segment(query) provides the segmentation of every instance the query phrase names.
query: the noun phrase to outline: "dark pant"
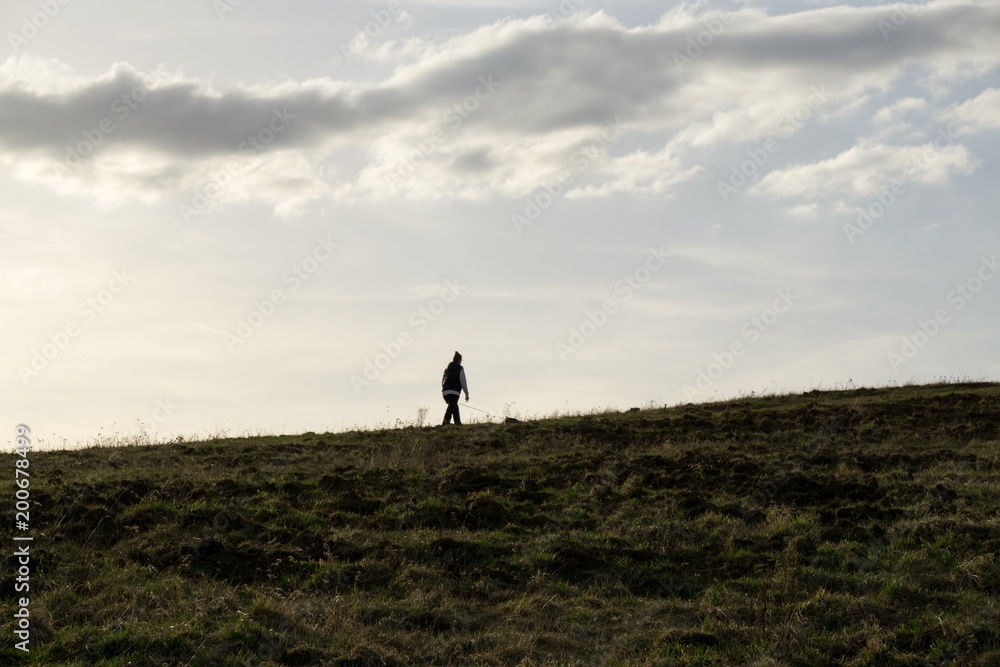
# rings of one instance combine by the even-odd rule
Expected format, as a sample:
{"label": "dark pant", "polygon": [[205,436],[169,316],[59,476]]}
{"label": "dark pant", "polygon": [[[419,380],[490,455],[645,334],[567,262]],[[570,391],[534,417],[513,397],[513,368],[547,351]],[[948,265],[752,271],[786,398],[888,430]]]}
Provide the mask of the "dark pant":
{"label": "dark pant", "polygon": [[459,395],[443,395],[444,399],[448,405],[444,418],[443,424],[446,425],[450,423],[452,417],[454,417],[454,423],[457,425],[461,425],[461,421],[459,411]]}

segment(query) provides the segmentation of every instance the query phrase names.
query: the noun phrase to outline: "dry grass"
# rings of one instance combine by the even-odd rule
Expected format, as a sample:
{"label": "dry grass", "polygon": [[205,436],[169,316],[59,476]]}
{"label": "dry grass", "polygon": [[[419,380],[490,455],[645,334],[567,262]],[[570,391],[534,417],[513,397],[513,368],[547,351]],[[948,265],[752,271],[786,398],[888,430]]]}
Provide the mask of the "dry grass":
{"label": "dry grass", "polygon": [[[5,646],[6,657],[28,665],[911,665],[1000,665],[996,595],[1000,584],[997,475],[1000,434],[1000,386],[979,383],[773,396],[632,413],[588,415],[516,424],[249,438],[32,454],[33,511],[32,652],[26,657]],[[3,585],[2,614],[11,619],[15,600],[9,565]]]}

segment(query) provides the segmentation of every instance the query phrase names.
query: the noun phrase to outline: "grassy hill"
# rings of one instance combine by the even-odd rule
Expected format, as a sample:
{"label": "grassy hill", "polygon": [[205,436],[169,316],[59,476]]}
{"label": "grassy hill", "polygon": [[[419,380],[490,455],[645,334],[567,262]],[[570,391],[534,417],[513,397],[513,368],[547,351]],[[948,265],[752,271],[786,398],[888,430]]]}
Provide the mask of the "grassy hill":
{"label": "grassy hill", "polygon": [[14,560],[7,557],[2,588],[5,663],[33,665],[797,665],[1000,665],[1000,477],[1000,385],[982,383],[819,392],[511,424],[236,439],[139,447],[32,453],[30,461],[32,499],[31,654],[13,650]]}

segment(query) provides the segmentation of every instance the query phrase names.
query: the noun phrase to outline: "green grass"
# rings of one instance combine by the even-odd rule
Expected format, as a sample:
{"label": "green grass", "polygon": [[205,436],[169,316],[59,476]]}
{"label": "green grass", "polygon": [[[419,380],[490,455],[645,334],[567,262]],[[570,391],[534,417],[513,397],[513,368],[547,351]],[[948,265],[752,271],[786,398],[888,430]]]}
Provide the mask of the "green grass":
{"label": "green grass", "polygon": [[[832,391],[497,425],[250,438],[32,453],[31,654],[15,651],[9,631],[1,652],[10,665],[795,665],[1000,665],[998,443],[1000,439],[1000,384],[967,383]],[[0,612],[9,623],[16,608],[11,559],[7,559]]]}

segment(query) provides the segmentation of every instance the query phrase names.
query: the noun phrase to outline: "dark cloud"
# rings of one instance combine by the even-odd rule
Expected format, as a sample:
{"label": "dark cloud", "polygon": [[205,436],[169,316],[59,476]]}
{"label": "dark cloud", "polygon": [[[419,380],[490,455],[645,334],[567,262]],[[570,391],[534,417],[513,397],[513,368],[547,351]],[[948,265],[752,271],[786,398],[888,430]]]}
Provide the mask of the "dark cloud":
{"label": "dark cloud", "polygon": [[[401,68],[383,82],[361,84],[319,80],[263,84],[214,90],[208,83],[175,77],[150,85],[147,75],[120,64],[109,75],[52,93],[58,86],[25,81],[0,86],[0,156],[9,159],[28,153],[62,160],[70,147],[110,120],[114,129],[101,138],[109,146],[136,148],[178,158],[196,160],[234,155],[249,137],[266,137],[270,149],[324,149],[333,144],[364,150],[388,136],[387,150],[411,154],[435,127],[492,145],[455,157],[453,147],[439,153],[436,144],[423,159],[461,176],[513,171],[524,154],[503,156],[505,143],[547,147],[533,153],[538,174],[550,165],[564,169],[572,145],[600,132],[609,119],[619,117],[645,132],[645,151],[656,151],[687,127],[700,144],[760,138],[763,101],[798,105],[812,85],[827,85],[835,98],[830,113],[874,89],[885,89],[913,64],[927,71],[963,60],[994,67],[999,62],[1000,6],[968,0],[946,4],[912,5],[904,12],[887,7],[839,7],[771,17],[758,10],[696,16],[674,12],[655,25],[629,30],[602,13],[557,22],[532,19],[495,24],[441,45],[437,51]],[[644,165],[634,160],[628,182],[655,177],[656,158]],[[724,115],[747,111],[738,123]],[[554,140],[556,133],[578,133],[569,139]]]}
{"label": "dark cloud", "polygon": [[[756,72],[798,71],[808,78],[853,77],[890,69],[915,60],[973,51],[1000,34],[1000,8],[977,4],[916,7],[886,40],[877,22],[894,20],[886,8],[841,8],[770,18],[751,11],[729,15],[725,29],[699,50],[686,51],[691,36],[704,35],[708,22],[651,29],[627,30],[610,20],[568,21],[543,27],[497,28],[491,43],[488,31],[480,31],[482,44],[453,57],[440,56],[402,71],[386,84],[365,87],[331,83],[281,84],[268,93],[257,89],[233,89],[217,93],[198,82],[174,82],[145,90],[145,75],[122,66],[115,75],[63,94],[40,94],[16,85],[0,92],[0,141],[8,150],[59,150],[108,118],[116,123],[113,140],[192,157],[230,152],[268,125],[277,108],[296,117],[279,139],[282,146],[313,146],[335,136],[376,134],[386,127],[446,110],[483,91],[482,77],[497,82],[498,99],[476,114],[476,123],[531,135],[578,126],[598,125],[627,108],[646,106],[677,94],[682,86],[698,83],[697,67],[724,67],[733,76],[751,77]],[[676,65],[676,55],[699,54],[686,73]],[[136,96],[143,99],[133,111],[126,107]]]}

